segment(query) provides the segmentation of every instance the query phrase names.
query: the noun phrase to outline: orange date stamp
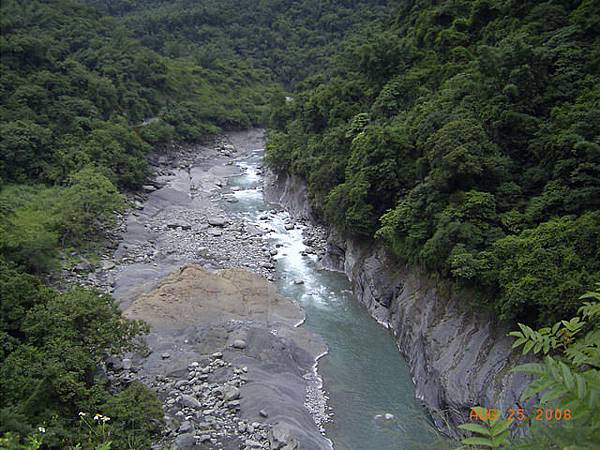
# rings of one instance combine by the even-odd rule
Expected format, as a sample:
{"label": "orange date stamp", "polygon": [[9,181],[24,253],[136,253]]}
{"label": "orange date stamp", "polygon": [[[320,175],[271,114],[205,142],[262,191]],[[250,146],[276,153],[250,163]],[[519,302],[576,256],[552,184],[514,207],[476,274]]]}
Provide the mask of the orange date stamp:
{"label": "orange date stamp", "polygon": [[545,408],[540,407],[529,410],[518,407],[513,408],[509,408],[505,411],[495,408],[472,408],[469,416],[471,420],[490,421],[494,421],[500,418],[504,418],[510,420],[525,421],[523,420],[544,421],[567,421],[572,419],[572,413],[570,408]]}

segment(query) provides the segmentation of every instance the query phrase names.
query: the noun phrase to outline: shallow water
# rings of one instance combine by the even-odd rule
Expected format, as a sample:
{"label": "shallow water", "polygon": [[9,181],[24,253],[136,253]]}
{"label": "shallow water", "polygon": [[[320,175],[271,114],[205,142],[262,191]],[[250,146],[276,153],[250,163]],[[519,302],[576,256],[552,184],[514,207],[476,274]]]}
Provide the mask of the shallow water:
{"label": "shallow water", "polygon": [[[363,450],[438,449],[440,441],[425,410],[415,399],[415,392],[408,368],[397,349],[393,338],[388,331],[376,323],[352,295],[349,282],[343,274],[319,269],[314,256],[303,256],[302,230],[297,228],[289,231],[285,230],[285,221],[289,216],[284,212],[269,215],[269,220],[258,220],[272,207],[265,203],[262,192],[262,179],[257,173],[257,167],[262,161],[263,149],[257,149],[252,156],[243,162],[244,174],[229,180],[229,186],[236,190],[232,194],[238,201],[234,203],[226,202],[224,208],[245,217],[248,222],[270,231],[267,235],[272,247],[278,246],[277,264],[278,286],[285,295],[301,303],[305,311],[307,328],[323,337],[329,347],[329,353],[319,360],[319,371],[334,414],[333,420],[325,425],[328,438],[332,440],[336,449]],[[301,280],[304,284],[295,284]]]}

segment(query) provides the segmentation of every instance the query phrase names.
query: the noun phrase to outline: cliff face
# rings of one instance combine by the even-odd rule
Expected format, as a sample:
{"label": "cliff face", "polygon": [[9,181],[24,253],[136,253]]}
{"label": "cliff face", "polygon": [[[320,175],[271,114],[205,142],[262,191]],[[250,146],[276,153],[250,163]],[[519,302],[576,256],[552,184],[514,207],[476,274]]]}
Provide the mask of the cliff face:
{"label": "cliff face", "polygon": [[[367,307],[373,317],[393,333],[398,347],[410,366],[418,397],[430,411],[437,427],[452,436],[457,436],[456,425],[468,421],[470,407],[479,405],[504,411],[515,406],[529,378],[523,374],[510,372],[510,368],[525,361],[512,353],[511,341],[506,335],[508,330],[491,315],[477,311],[457,295],[442,293],[436,282],[414,268],[400,264],[389,255],[382,245],[376,242],[364,242],[341,236],[332,230],[329,237],[327,254],[322,261],[325,268],[344,272],[350,280],[358,300]],[[267,179],[265,190],[268,199],[290,209],[291,213],[304,218],[310,218],[310,207],[303,181],[295,176],[271,174]]]}

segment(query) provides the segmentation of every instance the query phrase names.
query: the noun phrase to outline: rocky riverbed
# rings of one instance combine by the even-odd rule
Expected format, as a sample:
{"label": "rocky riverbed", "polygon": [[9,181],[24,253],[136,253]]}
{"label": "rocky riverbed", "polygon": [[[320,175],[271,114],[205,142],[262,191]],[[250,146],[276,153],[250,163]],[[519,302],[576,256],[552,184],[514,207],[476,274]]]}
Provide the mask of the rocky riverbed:
{"label": "rocky riverbed", "polygon": [[[155,174],[141,192],[131,197],[131,210],[122,217],[99,263],[93,264],[83,259],[65,274],[73,281],[113,293],[127,317],[145,320],[152,327],[147,339],[150,355],[128,355],[124,360],[110,360],[106,367],[115,388],[138,379],[157,391],[165,406],[166,427],[161,445],[173,445],[177,448],[258,449],[330,448],[331,444],[322,434],[322,424],[326,419],[325,397],[315,372],[315,360],[327,351],[322,339],[299,326],[304,320],[303,312],[296,304],[278,294],[271,282],[276,278],[274,259],[280,250],[270,246],[265,238],[269,233],[268,221],[276,211],[266,211],[259,219],[265,223],[260,226],[232,213],[227,206],[236,203],[235,188],[228,184],[229,179],[242,173],[244,159],[264,143],[261,129],[219,137],[209,145],[188,146],[174,145],[149,158]],[[318,228],[306,228],[306,253],[317,253],[324,249],[325,232]],[[285,228],[291,230],[299,225],[290,220]]]}

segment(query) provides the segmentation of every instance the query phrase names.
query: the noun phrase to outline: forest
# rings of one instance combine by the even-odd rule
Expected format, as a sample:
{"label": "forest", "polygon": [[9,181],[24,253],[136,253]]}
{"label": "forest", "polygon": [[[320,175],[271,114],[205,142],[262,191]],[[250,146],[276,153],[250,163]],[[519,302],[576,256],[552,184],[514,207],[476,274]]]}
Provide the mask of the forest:
{"label": "forest", "polygon": [[[550,389],[558,400],[567,398],[584,413],[560,438],[580,449],[600,440],[600,418],[596,408],[600,394],[600,312],[597,307],[600,272],[600,7],[596,0],[304,0],[142,1],[120,0],[2,0],[0,22],[0,398],[0,448],[148,448],[162,430],[162,406],[152,391],[137,382],[120,392],[111,392],[99,368],[107,358],[141,347],[146,324],[122,319],[113,297],[83,288],[60,289],[54,282],[62,269],[71,267],[73,253],[93,253],[117,214],[127,208],[125,193],[137,191],[148,177],[147,154],[171,142],[200,142],[223,130],[263,126],[268,128],[267,162],[273,170],[303,176],[319,219],[358,239],[382,241],[399,260],[416,267],[459,290],[476,294],[475,307],[492,312],[509,325],[523,351],[547,355],[542,365],[523,368],[541,379],[528,394]],[[559,440],[555,431],[542,431],[530,448],[551,448]]]}
{"label": "forest", "polygon": [[162,408],[154,393],[139,383],[113,393],[98,368],[110,357],[138,347],[147,329],[144,324],[123,319],[112,297],[79,287],[64,291],[55,286],[60,270],[73,268],[73,254],[85,253],[90,258],[102,244],[103,232],[114,224],[114,214],[127,208],[124,193],[139,189],[148,175],[147,152],[174,141],[201,142],[219,131],[267,124],[271,102],[284,97],[287,87],[319,66],[351,27],[383,15],[383,1],[330,2],[299,2],[291,10],[284,1],[254,1],[251,8],[239,8],[239,2],[149,2],[56,0],[52,2],[6,0],[1,4],[0,119],[0,342],[0,398],[0,448],[148,448],[162,431]]}
{"label": "forest", "polygon": [[268,158],[273,166],[306,177],[315,204],[324,218],[350,234],[382,239],[400,259],[464,286],[477,288],[481,305],[492,308],[502,319],[543,326],[576,312],[579,295],[600,280],[600,42],[598,5],[591,1],[454,1],[443,2],[410,1],[385,22],[369,27],[347,41],[326,72],[303,81],[293,102],[282,103],[273,113]]}

